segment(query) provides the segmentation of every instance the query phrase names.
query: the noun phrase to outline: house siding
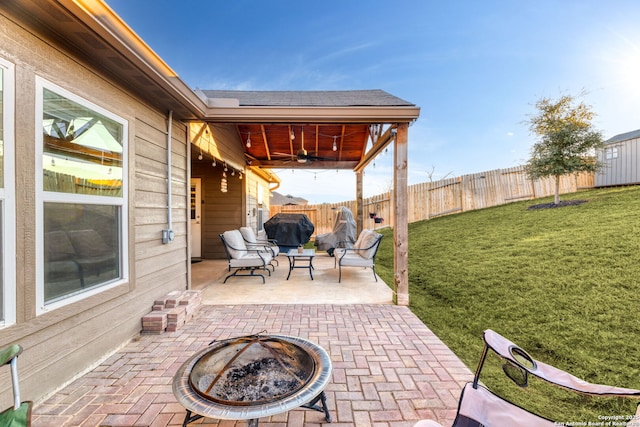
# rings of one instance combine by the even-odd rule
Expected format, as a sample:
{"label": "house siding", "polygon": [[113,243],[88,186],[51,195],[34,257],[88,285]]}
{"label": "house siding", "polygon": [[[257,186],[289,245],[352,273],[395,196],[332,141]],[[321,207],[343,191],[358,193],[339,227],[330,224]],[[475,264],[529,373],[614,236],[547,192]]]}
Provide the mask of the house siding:
{"label": "house siding", "polygon": [[[20,359],[22,399],[38,401],[90,368],[141,332],[140,318],[150,310],[153,300],[174,289],[185,289],[188,285],[188,250],[187,237],[188,153],[187,126],[177,121],[173,122],[171,147],[172,153],[171,177],[174,241],[164,246],[161,242],[161,230],[167,228],[166,172],[167,168],[167,111],[153,108],[121,89],[117,83],[95,72],[70,55],[0,15],[0,57],[15,64],[16,86],[15,119],[16,162],[15,166],[17,218],[15,228],[17,234],[16,261],[16,324],[0,330],[0,347],[16,341],[26,349]],[[128,121],[129,185],[128,227],[129,281],[93,296],[40,315],[36,315],[36,211],[36,189],[35,150],[36,133],[35,82],[37,75],[87,100],[119,115]],[[10,382],[2,375],[0,383],[0,407],[11,405]]]}
{"label": "house siding", "polygon": [[633,138],[625,140],[613,142],[605,145],[605,149],[617,148],[617,158],[606,159],[604,150],[599,153],[599,158],[604,164],[603,169],[596,174],[595,181],[596,188],[597,187],[636,184],[640,183],[640,170],[638,166],[640,163],[640,138]]}

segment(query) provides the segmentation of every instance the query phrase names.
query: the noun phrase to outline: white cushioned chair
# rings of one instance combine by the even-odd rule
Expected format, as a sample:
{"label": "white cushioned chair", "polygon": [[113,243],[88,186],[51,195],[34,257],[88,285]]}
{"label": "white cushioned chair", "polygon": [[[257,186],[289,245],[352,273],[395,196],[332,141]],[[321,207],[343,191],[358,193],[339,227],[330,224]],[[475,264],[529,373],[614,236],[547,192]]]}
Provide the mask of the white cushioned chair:
{"label": "white cushioned chair", "polygon": [[335,259],[334,262],[334,269],[336,265],[339,267],[339,282],[341,282],[341,267],[355,267],[372,268],[375,281],[377,282],[377,277],[375,271],[375,257],[378,250],[382,235],[372,230],[363,229],[352,248],[336,248],[334,252]]}
{"label": "white cushioned chair", "polygon": [[246,244],[247,248],[253,249],[266,250],[272,253],[273,260],[278,266],[279,263],[276,257],[280,254],[280,249],[278,245],[276,240],[270,240],[266,238],[263,239],[255,236],[253,228],[244,226],[239,229]]}
{"label": "white cushioned chair", "polygon": [[[257,249],[252,249],[247,247],[240,231],[238,230],[229,230],[220,235],[228,260],[228,270],[236,269],[233,273],[228,275],[225,279],[224,284],[230,277],[237,276],[260,276],[265,284],[265,279],[263,274],[256,274],[255,270],[264,270],[271,274],[268,268],[272,260],[272,255],[270,251]],[[242,271],[249,271],[249,274],[238,274]]]}

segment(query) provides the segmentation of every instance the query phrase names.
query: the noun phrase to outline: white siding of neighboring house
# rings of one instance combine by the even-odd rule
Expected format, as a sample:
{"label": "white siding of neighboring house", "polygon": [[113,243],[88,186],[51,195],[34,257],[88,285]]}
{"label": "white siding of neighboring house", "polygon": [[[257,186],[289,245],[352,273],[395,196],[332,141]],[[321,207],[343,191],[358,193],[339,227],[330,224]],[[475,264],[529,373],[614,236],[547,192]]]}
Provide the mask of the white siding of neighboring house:
{"label": "white siding of neighboring house", "polygon": [[603,162],[604,166],[602,170],[595,175],[595,183],[596,187],[623,185],[636,184],[640,183],[640,144],[640,137],[625,140],[613,142],[606,144],[605,149],[599,155],[600,160]]}

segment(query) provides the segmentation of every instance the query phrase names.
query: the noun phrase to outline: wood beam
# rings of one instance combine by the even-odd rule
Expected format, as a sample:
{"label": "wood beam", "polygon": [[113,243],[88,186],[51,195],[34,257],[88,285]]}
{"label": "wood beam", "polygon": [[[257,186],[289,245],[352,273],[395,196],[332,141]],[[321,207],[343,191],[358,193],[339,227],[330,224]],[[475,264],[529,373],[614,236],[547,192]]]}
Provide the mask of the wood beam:
{"label": "wood beam", "polygon": [[363,178],[363,172],[355,172],[356,176],[356,236],[359,236],[364,227],[364,213]]}
{"label": "wood beam", "polygon": [[266,130],[264,125],[260,125],[262,135],[266,153],[269,160],[271,160],[271,155],[268,142]]}
{"label": "wood beam", "polygon": [[408,269],[408,151],[408,131],[409,123],[398,123],[395,139],[394,156],[394,183],[393,200],[395,224],[394,225],[394,302],[398,305],[409,306]]}

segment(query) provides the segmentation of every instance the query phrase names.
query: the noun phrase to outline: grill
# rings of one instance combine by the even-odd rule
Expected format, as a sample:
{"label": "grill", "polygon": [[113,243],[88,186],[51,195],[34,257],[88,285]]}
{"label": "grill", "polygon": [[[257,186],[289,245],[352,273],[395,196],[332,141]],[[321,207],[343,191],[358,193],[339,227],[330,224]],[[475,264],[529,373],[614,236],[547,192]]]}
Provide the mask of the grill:
{"label": "grill", "polygon": [[190,357],[177,371],[173,380],[173,392],[176,398],[188,410],[182,427],[203,417],[234,420],[247,420],[247,426],[258,426],[258,419],[284,412],[299,407],[303,407],[323,412],[327,422],[332,422],[327,408],[324,390],[330,378],[332,367],[330,359],[325,350],[314,343],[301,338],[279,335],[252,335],[221,341],[214,341],[209,346]]}

